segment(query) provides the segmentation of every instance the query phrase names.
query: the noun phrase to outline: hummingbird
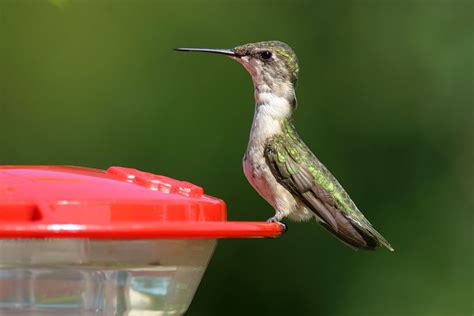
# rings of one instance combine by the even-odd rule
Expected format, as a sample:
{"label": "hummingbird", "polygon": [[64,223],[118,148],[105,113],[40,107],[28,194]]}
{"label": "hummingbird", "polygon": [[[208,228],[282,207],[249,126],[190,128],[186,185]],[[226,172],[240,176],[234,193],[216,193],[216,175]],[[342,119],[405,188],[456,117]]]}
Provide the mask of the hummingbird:
{"label": "hummingbird", "polygon": [[248,145],[243,160],[243,168],[246,178],[259,195],[275,209],[275,215],[267,221],[279,223],[286,231],[286,225],[280,221],[285,217],[299,222],[314,219],[324,228],[353,249],[362,249],[373,250],[378,246],[384,246],[390,250],[394,250],[388,241],[379,233],[374,228],[355,204],[338,181],[305,144],[297,132],[294,122],[293,115],[297,107],[297,100],[295,92],[299,69],[297,56],[289,45],[280,41],[264,41],[246,44],[229,49],[197,48],[177,48],[176,51],[220,54],[228,56],[243,65],[252,78],[254,87],[255,109]]}

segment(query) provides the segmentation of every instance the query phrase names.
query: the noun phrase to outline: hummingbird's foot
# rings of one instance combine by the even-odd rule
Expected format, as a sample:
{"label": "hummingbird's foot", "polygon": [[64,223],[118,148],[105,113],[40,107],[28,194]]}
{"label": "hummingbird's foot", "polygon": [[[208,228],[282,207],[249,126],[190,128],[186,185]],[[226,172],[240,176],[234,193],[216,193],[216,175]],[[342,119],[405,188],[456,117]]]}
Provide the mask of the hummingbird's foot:
{"label": "hummingbird's foot", "polygon": [[286,233],[287,231],[287,225],[282,222],[280,222],[280,218],[279,220],[278,216],[274,216],[270,218],[265,222],[277,223],[276,224],[280,225],[282,229],[282,233]]}

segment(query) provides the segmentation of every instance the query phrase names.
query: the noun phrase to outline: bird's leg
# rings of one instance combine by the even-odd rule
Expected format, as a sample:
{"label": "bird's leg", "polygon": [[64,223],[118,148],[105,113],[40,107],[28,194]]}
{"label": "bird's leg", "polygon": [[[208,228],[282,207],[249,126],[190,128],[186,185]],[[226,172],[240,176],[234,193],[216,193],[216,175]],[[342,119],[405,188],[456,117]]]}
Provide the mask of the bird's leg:
{"label": "bird's leg", "polygon": [[267,219],[266,223],[267,222],[275,223],[281,226],[283,234],[284,233],[287,231],[287,225],[282,222],[281,221],[284,216],[282,213],[278,213],[278,211],[274,216],[268,219]]}

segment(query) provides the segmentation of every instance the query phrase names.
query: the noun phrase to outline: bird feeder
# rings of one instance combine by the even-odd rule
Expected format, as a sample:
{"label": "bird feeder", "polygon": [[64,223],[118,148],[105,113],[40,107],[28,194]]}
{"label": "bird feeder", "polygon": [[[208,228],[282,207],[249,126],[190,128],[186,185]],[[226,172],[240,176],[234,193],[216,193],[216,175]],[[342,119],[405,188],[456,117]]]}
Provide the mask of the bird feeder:
{"label": "bird feeder", "polygon": [[0,316],[16,311],[18,315],[48,316],[53,315],[181,315],[187,310],[216,246],[216,240],[220,238],[276,237],[282,232],[279,224],[260,222],[227,222],[226,206],[222,200],[205,195],[202,188],[187,182],[127,168],[111,167],[107,171],[75,167],[43,166],[0,166]]}

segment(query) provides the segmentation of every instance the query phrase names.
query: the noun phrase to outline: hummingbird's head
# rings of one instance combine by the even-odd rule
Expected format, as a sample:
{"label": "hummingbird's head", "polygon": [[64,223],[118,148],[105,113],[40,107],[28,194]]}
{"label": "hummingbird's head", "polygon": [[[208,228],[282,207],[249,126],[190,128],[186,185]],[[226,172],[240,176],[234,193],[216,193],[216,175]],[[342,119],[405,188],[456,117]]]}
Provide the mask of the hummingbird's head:
{"label": "hummingbird's head", "polygon": [[278,41],[264,41],[262,42],[250,43],[230,49],[185,48],[178,48],[177,51],[200,52],[222,54],[227,55],[242,64],[252,76],[256,92],[268,93],[272,93],[289,98],[294,98],[294,90],[297,81],[299,68],[296,55],[290,46],[285,43]]}
{"label": "hummingbird's head", "polygon": [[238,57],[233,57],[244,66],[256,81],[256,83],[263,83],[271,86],[276,83],[291,83],[294,87],[297,81],[299,68],[296,55],[290,46],[283,42],[277,41],[265,41],[261,42],[247,44],[235,47],[233,50]]}

